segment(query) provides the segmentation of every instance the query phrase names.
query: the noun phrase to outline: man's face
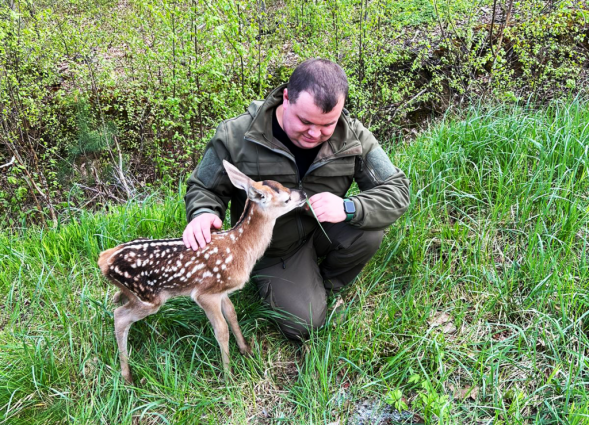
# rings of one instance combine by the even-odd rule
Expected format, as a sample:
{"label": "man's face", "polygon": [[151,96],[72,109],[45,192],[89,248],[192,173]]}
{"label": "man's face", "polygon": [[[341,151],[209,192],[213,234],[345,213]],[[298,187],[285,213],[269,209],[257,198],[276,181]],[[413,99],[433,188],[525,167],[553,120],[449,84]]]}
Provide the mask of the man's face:
{"label": "man's face", "polygon": [[315,105],[314,100],[312,95],[306,91],[300,93],[295,104],[289,102],[287,90],[285,89],[283,93],[283,114],[282,119],[283,129],[294,144],[299,147],[305,149],[311,149],[321,144],[326,141],[332,136],[344,105],[344,96],[342,96],[333,110],[327,113],[323,113],[321,109]]}

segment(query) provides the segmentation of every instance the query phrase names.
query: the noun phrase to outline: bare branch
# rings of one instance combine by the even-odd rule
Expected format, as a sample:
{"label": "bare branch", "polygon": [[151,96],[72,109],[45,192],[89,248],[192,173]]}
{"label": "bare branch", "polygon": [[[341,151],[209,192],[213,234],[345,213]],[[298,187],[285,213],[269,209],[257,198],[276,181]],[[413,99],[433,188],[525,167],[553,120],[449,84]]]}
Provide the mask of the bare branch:
{"label": "bare branch", "polygon": [[11,161],[5,164],[1,165],[0,164],[0,168],[2,168],[10,166],[14,164],[15,160],[15,156],[12,156],[11,160],[9,160]]}

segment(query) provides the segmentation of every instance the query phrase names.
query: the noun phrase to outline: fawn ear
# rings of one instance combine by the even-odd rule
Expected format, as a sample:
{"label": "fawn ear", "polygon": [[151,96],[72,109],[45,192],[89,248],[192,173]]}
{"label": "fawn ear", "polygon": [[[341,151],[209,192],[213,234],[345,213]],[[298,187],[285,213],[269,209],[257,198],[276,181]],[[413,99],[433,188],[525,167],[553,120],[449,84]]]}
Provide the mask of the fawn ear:
{"label": "fawn ear", "polygon": [[265,203],[266,199],[266,196],[264,192],[257,189],[253,186],[251,186],[248,191],[248,198],[257,203]]}
{"label": "fawn ear", "polygon": [[254,181],[248,177],[244,174],[236,167],[225,160],[223,160],[223,165],[233,185],[238,188],[245,190],[247,192]]}

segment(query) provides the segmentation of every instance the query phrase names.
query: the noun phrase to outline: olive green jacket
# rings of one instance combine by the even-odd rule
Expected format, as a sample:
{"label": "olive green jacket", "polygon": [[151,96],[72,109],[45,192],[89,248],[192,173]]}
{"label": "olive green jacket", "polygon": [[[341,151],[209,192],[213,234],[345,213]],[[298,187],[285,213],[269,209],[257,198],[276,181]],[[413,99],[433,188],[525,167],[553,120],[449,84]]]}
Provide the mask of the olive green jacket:
{"label": "olive green jacket", "polygon": [[[206,147],[201,161],[189,179],[185,199],[188,221],[205,212],[213,213],[223,219],[230,200],[232,226],[238,221],[245,205],[246,193],[232,185],[222,165],[224,158],[254,180],[275,180],[289,188],[303,189],[309,198],[317,193],[329,192],[344,198],[354,179],[362,192],[351,197],[356,207],[356,214],[349,224],[365,229],[385,229],[407,210],[409,202],[409,181],[403,172],[394,166],[373,135],[356,120],[351,118],[346,110],[342,112],[332,137],[322,145],[316,158],[304,176],[300,176],[293,156],[283,144],[272,136],[272,112],[282,101],[284,85],[274,90],[265,101],[253,101],[243,115],[222,122],[218,127],[215,135]],[[266,252],[265,257],[286,258],[297,250],[311,235],[318,225],[311,212],[299,208],[277,219],[271,244]]]}

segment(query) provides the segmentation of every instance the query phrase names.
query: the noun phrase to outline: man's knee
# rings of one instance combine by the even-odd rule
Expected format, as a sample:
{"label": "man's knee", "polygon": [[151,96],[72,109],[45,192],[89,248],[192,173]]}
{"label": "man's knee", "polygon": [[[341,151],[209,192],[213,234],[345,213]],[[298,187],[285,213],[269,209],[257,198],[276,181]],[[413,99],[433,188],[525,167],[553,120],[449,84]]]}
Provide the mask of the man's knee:
{"label": "man's knee", "polygon": [[324,279],[324,286],[327,291],[336,293],[353,281],[378,250],[384,237],[384,231],[364,230],[347,225],[339,227],[340,232],[337,232],[334,238],[335,240],[331,245],[331,249],[324,254],[325,258],[320,266],[322,275]]}
{"label": "man's knee", "polygon": [[354,228],[352,228],[348,238],[340,243],[336,250],[344,257],[356,258],[361,261],[365,261],[373,256],[378,250],[384,237],[384,231],[380,230],[365,230]]}
{"label": "man's knee", "polygon": [[365,230],[342,222],[325,226],[331,242],[328,243],[326,238],[319,232],[316,237],[315,246],[320,257],[334,251],[359,253],[370,252],[372,256],[378,249],[384,237],[384,230]]}
{"label": "man's knee", "polygon": [[368,230],[364,232],[363,237],[361,241],[363,248],[372,256],[377,252],[379,248],[382,243],[384,236],[384,230]]}
{"label": "man's knee", "polygon": [[[305,339],[309,336],[310,330],[321,327],[325,322],[327,303],[323,281],[316,263],[314,266],[316,270],[311,273],[313,264],[302,264],[293,261],[291,265],[287,259],[287,269],[278,266],[278,270],[261,269],[253,279],[257,285],[260,295],[264,302],[274,310],[274,319],[282,331],[288,338],[298,340]],[[294,266],[292,270],[297,272],[295,274],[289,273],[291,269],[290,265]],[[277,277],[276,274],[287,275],[282,277]]]}
{"label": "man's knee", "polygon": [[281,312],[280,317],[277,321],[280,328],[286,337],[293,340],[307,340],[312,330],[315,330],[321,327],[325,324],[327,307],[325,302],[322,306],[315,306],[314,308],[310,308],[308,313],[297,312],[297,315],[285,312]]}

